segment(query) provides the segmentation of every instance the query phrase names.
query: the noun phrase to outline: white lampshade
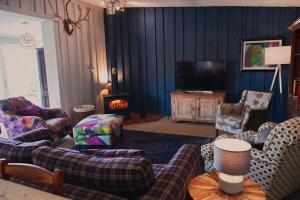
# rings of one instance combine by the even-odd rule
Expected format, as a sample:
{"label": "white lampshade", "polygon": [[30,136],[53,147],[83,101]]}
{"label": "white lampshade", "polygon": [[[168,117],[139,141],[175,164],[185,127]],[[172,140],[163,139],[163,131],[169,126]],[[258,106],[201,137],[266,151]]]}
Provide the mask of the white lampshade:
{"label": "white lampshade", "polygon": [[248,173],[250,169],[251,145],[247,142],[242,140],[234,139],[230,139],[221,139],[214,142],[214,166],[217,171],[230,175],[244,175]]}
{"label": "white lampshade", "polygon": [[281,46],[279,47],[271,47],[265,48],[265,64],[270,65],[288,64],[290,64],[291,56],[291,46]]}

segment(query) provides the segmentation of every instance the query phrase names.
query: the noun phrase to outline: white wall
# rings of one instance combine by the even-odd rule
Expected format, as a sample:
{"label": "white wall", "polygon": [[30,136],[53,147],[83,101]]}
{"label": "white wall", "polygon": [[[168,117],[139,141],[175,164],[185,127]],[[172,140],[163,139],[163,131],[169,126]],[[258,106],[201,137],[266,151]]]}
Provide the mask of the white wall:
{"label": "white wall", "polygon": [[[0,10],[8,11],[43,18],[54,21],[54,31],[56,47],[57,65],[58,76],[60,92],[60,98],[62,107],[71,115],[73,106],[81,104],[95,104],[98,113],[103,110],[99,95],[103,84],[107,82],[105,42],[104,23],[104,9],[99,7],[92,6],[82,2],[74,0],[70,7],[70,11],[71,17],[79,17],[79,10],[77,5],[80,5],[84,10],[87,8],[92,8],[87,22],[83,22],[81,31],[77,29],[72,36],[68,36],[64,31],[62,21],[58,18],[53,17],[53,12],[48,3],[48,0],[0,0]],[[51,0],[54,10],[58,12],[60,16],[64,16],[64,0]],[[93,68],[90,72],[89,68]]]}

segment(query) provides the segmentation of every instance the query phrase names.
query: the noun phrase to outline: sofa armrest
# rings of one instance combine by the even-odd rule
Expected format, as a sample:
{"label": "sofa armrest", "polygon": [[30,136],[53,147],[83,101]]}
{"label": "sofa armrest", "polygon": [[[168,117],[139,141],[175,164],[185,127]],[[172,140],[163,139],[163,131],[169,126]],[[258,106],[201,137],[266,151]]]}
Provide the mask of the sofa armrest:
{"label": "sofa armrest", "polygon": [[224,104],[220,104],[219,107],[217,115],[238,115],[236,116],[240,115],[243,109],[243,104],[239,103],[232,104],[230,103],[222,103]]}
{"label": "sofa armrest", "polygon": [[49,129],[45,128],[38,128],[40,129],[35,129],[27,132],[23,134],[12,138],[13,140],[17,140],[23,142],[33,142],[41,140],[50,140],[48,141],[53,142],[53,135],[51,131]]}
{"label": "sofa armrest", "polygon": [[65,111],[63,109],[59,108],[43,108],[42,111],[43,118],[46,120],[53,118],[62,117],[66,117],[67,115]]}
{"label": "sofa armrest", "polygon": [[183,200],[187,192],[187,188],[190,181],[197,173],[199,169],[201,161],[199,149],[194,145],[183,145],[177,152],[162,171],[161,173],[150,189],[142,196],[138,199],[143,200],[155,199],[160,200]]}

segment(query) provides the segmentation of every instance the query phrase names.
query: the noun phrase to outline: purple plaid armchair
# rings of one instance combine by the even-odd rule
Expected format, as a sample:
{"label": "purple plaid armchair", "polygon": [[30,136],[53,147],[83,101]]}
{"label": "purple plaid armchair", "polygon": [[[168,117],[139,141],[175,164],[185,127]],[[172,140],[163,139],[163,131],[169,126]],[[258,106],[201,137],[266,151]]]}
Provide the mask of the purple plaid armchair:
{"label": "purple plaid armchair", "polygon": [[[53,138],[55,143],[68,134],[72,131],[71,123],[70,120],[66,114],[62,109],[55,108],[55,109],[42,108],[25,99],[24,97],[14,97],[16,98],[11,98],[0,100],[0,123],[2,123],[2,128],[5,128],[7,138],[11,139],[25,135],[29,132],[35,132],[33,131],[46,128],[50,130],[52,134],[52,140]],[[39,134],[38,132],[33,134]]]}

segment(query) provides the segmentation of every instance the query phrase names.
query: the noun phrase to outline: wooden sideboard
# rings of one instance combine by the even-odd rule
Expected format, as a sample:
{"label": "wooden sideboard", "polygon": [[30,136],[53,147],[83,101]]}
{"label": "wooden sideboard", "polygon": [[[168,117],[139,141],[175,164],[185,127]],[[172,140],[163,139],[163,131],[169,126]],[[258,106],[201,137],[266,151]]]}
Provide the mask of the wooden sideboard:
{"label": "wooden sideboard", "polygon": [[219,104],[224,102],[225,92],[216,92],[211,94],[203,93],[188,93],[180,91],[176,91],[171,93],[171,120],[176,121],[187,121],[200,122],[215,123],[216,116],[218,107]]}

